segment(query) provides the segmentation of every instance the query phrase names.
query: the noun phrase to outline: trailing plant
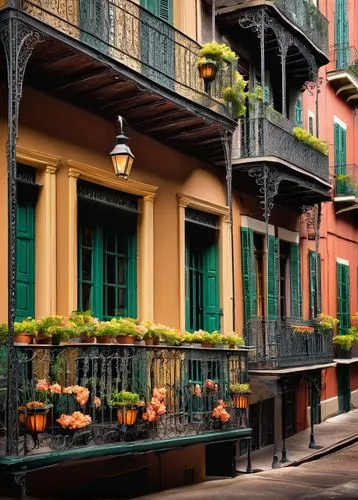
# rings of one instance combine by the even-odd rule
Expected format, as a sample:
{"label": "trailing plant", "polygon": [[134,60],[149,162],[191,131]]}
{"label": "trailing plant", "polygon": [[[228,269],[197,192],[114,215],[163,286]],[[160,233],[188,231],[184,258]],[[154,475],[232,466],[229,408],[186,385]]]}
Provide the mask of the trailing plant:
{"label": "trailing plant", "polygon": [[254,91],[246,91],[247,86],[247,82],[239,72],[235,70],[233,77],[233,85],[223,88],[223,97],[227,105],[230,105],[233,115],[237,118],[243,116],[246,112],[246,104],[248,99],[249,106],[251,106],[258,101],[262,101],[263,97],[262,87],[258,85],[255,87]]}
{"label": "trailing plant", "polygon": [[119,392],[117,391],[113,391],[112,396],[111,403],[113,406],[118,405],[118,406],[137,405],[139,401],[139,395],[136,393],[123,390]]}
{"label": "trailing plant", "polygon": [[248,383],[244,383],[242,384],[239,383],[235,384],[231,384],[230,387],[230,392],[233,393],[238,393],[247,394],[251,393],[250,385]]}
{"label": "trailing plant", "polygon": [[304,129],[300,127],[295,127],[292,131],[293,136],[298,140],[302,142],[315,149],[324,155],[328,156],[328,148],[327,143],[312,135]]}

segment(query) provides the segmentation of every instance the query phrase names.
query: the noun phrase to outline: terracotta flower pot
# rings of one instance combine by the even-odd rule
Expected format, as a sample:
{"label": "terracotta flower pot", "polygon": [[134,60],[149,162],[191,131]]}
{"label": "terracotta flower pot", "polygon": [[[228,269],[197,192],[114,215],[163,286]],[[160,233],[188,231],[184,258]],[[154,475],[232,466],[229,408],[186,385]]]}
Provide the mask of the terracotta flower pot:
{"label": "terracotta flower pot", "polygon": [[157,336],[153,337],[153,345],[159,345],[159,337],[155,337]]}
{"label": "terracotta flower pot", "polygon": [[234,344],[229,344],[229,349],[236,349],[236,345]]}
{"label": "terracotta flower pot", "polygon": [[133,335],[125,335],[123,336],[117,336],[117,343],[122,344],[133,345],[135,340]]}
{"label": "terracotta flower pot", "polygon": [[84,343],[95,343],[97,342],[97,338],[95,336],[91,336],[83,335],[81,337],[81,342]]}
{"label": "terracotta flower pot", "polygon": [[47,336],[40,335],[36,337],[36,344],[43,344],[48,345],[52,343],[52,341],[51,337]]}
{"label": "terracotta flower pot", "polygon": [[243,409],[247,409],[249,405],[249,394],[244,394],[236,393],[234,394],[233,395],[233,406],[236,408]]}
{"label": "terracotta flower pot", "polygon": [[33,338],[31,335],[25,334],[15,334],[14,339],[15,342],[18,343],[27,344],[31,344],[33,340]]}
{"label": "terracotta flower pot", "polygon": [[213,346],[212,344],[205,342],[204,341],[201,345],[201,347],[208,348],[212,348]]}
{"label": "terracotta flower pot", "polygon": [[153,345],[154,339],[152,338],[145,338],[145,341],[146,345],[150,345],[149,346]]}
{"label": "terracotta flower pot", "polygon": [[112,342],[112,338],[110,336],[106,335],[107,336],[100,336],[97,338],[97,342],[100,343],[104,344],[108,343],[107,344]]}
{"label": "terracotta flower pot", "polygon": [[118,407],[117,412],[117,419],[119,424],[121,425],[125,425],[129,426],[134,425],[137,419],[138,411],[138,407],[135,405],[129,405],[125,406],[122,406]]}

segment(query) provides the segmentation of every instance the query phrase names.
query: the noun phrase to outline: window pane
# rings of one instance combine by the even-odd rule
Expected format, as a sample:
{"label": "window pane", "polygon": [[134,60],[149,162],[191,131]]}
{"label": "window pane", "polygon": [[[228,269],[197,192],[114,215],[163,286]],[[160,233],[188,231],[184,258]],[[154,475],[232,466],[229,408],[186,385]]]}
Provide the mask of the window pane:
{"label": "window pane", "polygon": [[91,285],[87,283],[82,283],[82,302],[80,305],[80,309],[85,310],[93,309],[92,308],[92,285]]}
{"label": "window pane", "polygon": [[118,309],[124,309],[125,307],[125,292],[126,292],[125,288],[118,288]]}
{"label": "window pane", "polygon": [[82,246],[90,247],[91,248],[93,244],[93,232],[92,228],[84,227],[82,233]]}
{"label": "window pane", "polygon": [[109,252],[115,252],[116,250],[116,237],[115,233],[109,232],[106,235],[106,250]]}
{"label": "window pane", "polygon": [[83,248],[82,251],[82,279],[84,280],[91,281],[92,279],[92,250],[87,249]]}
{"label": "window pane", "polygon": [[118,258],[118,284],[121,285],[125,285],[125,267],[126,262],[124,258],[123,257],[119,257],[121,258]]}
{"label": "window pane", "polygon": [[107,253],[106,260],[106,275],[105,279],[108,284],[115,284],[115,256],[113,255],[108,255]]}
{"label": "window pane", "polygon": [[111,286],[108,286],[104,287],[104,293],[105,315],[108,316],[115,316],[116,314],[115,309],[115,288]]}

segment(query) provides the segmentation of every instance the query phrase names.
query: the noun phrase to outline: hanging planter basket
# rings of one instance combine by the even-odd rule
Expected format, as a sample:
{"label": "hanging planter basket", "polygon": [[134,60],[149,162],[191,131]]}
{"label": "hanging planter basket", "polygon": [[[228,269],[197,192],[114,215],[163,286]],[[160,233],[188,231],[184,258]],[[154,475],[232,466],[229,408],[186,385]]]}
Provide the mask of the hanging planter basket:
{"label": "hanging planter basket", "polygon": [[19,423],[25,426],[27,432],[33,435],[37,435],[37,434],[45,431],[47,424],[47,415],[52,405],[48,405],[47,407],[41,408],[28,409],[25,407],[19,407]]}
{"label": "hanging planter basket", "polygon": [[247,409],[249,406],[249,402],[250,394],[248,393],[233,393],[232,395],[233,403],[233,407],[239,409]]}
{"label": "hanging planter basket", "polygon": [[126,405],[122,406],[118,406],[117,409],[117,417],[118,423],[122,426],[130,426],[134,425],[137,419],[138,413],[138,406],[136,405]]}

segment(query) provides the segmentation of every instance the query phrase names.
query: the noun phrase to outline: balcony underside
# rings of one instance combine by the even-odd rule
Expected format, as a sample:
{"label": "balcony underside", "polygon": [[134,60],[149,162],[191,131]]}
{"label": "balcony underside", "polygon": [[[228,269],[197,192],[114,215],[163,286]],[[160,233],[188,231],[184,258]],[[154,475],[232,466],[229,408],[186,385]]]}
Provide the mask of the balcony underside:
{"label": "balcony underside", "polygon": [[354,195],[348,195],[346,196],[335,196],[334,199],[333,198],[336,214],[338,215],[343,213],[354,212],[358,209],[358,197]]}
{"label": "balcony underside", "polygon": [[[223,103],[208,96],[203,92],[181,85],[167,78],[152,68],[140,68],[137,72],[125,63],[127,57],[122,57],[123,63],[102,52],[103,46],[98,51],[77,39],[72,38],[21,12],[16,12],[17,18],[44,34],[44,41],[36,46],[29,60],[25,74],[25,84],[92,112],[114,122],[117,114],[123,115],[130,127],[184,153],[187,153],[211,164],[224,165],[224,155],[222,140],[224,130],[234,128],[235,124]],[[6,69],[4,53],[2,54],[1,65],[2,78],[6,81]],[[9,14],[5,10],[0,16],[5,20]]]}
{"label": "balcony underside", "polygon": [[234,160],[233,169],[233,180],[234,186],[240,191],[245,190],[256,197],[258,193],[258,188],[255,182],[255,176],[252,175],[254,169],[262,169],[267,166],[269,169],[277,171],[280,180],[277,194],[275,197],[275,204],[282,205],[289,205],[296,208],[306,205],[310,205],[329,200],[330,196],[331,187],[328,182],[324,182],[316,176],[307,174],[301,169],[283,160],[273,157],[257,158]]}
{"label": "balcony underside", "polygon": [[331,86],[335,91],[337,96],[340,96],[348,103],[353,107],[358,107],[358,78],[354,77],[352,74],[345,70],[339,71],[334,71],[327,74],[327,80]]}

